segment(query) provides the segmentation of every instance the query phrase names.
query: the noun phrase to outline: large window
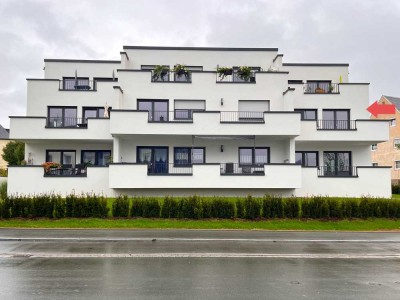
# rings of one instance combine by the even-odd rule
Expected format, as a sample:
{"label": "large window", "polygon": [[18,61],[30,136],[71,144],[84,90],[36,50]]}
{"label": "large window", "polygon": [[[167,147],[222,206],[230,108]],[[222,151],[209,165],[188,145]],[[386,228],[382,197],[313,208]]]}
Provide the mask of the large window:
{"label": "large window", "polygon": [[86,123],[88,118],[107,118],[109,117],[109,113],[111,109],[111,107],[108,108],[107,114],[105,114],[105,107],[83,107],[83,118],[85,123]]}
{"label": "large window", "polygon": [[205,163],[205,148],[201,148],[179,147],[175,147],[174,150],[174,164],[177,165],[190,165],[194,163]]}
{"label": "large window", "polygon": [[76,127],[77,125],[77,107],[63,107],[59,106],[61,107],[48,107],[48,115],[47,126],[50,127]]}
{"label": "large window", "polygon": [[205,100],[175,100],[174,103],[174,119],[179,120],[192,120],[193,118],[193,111],[204,111],[205,109]]}
{"label": "large window", "polygon": [[321,126],[321,129],[339,129],[341,130],[346,129],[350,129],[350,111],[348,110],[323,110],[323,118]]}
{"label": "large window", "polygon": [[74,167],[76,162],[76,152],[73,150],[47,150],[46,153],[46,161],[49,162],[56,162],[60,164],[65,167]]}
{"label": "large window", "polygon": [[317,120],[317,109],[294,109],[294,111],[302,113],[301,114],[301,120]]}
{"label": "large window", "polygon": [[270,159],[270,154],[269,147],[258,147],[254,148],[246,147],[241,147],[243,148],[239,148],[239,164],[242,165],[262,165],[266,163],[269,163]]}
{"label": "large window", "polygon": [[318,152],[316,151],[296,151],[296,164],[302,165],[304,167],[314,167],[318,166]]}
{"label": "large window", "polygon": [[148,173],[168,173],[168,147],[166,146],[161,147],[147,146],[137,146],[137,163],[146,163],[148,166]]}
{"label": "large window", "polygon": [[81,153],[81,163],[88,165],[102,166],[106,166],[110,163],[111,157],[111,151],[107,150],[83,150]]}
{"label": "large window", "polygon": [[149,113],[148,118],[149,121],[158,122],[168,121],[169,119],[168,106],[168,100],[138,100],[137,105],[137,109],[143,111],[148,111]]}
{"label": "large window", "polygon": [[323,156],[324,158],[324,174],[327,176],[347,176],[352,175],[352,163],[351,152],[343,152],[333,151],[331,152],[324,152]]}

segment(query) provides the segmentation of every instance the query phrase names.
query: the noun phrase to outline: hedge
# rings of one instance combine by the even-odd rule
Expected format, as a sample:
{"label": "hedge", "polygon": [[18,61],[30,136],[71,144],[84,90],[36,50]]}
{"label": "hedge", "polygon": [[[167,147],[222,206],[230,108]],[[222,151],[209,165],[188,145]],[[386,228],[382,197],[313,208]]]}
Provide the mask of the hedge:
{"label": "hedge", "polygon": [[[366,197],[357,199],[351,198],[333,198],[318,196],[308,198],[294,197],[284,197],[273,195],[266,195],[260,199],[250,195],[246,197],[239,197],[235,199],[223,197],[201,197],[196,195],[188,197],[176,198],[167,196],[162,199],[151,197],[138,197],[130,198],[125,195],[120,195],[113,202],[111,212],[112,217],[173,218],[198,219],[216,218],[225,219],[239,218],[253,220],[262,219],[285,218],[331,219],[354,218],[400,218],[400,199],[386,199]],[[6,197],[0,201],[0,218],[34,218],[38,217],[53,218],[105,218],[109,216],[109,210],[107,206],[107,200],[102,196],[91,194],[78,195],[72,194],[64,198],[55,194],[42,194],[44,195],[26,196],[19,195]]]}

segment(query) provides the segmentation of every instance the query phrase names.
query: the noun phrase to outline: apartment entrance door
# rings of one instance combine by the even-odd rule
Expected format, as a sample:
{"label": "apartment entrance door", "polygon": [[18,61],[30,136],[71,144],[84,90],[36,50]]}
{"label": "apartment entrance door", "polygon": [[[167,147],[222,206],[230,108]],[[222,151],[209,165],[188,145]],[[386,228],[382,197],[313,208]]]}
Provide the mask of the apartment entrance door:
{"label": "apartment entrance door", "polygon": [[146,163],[148,166],[148,173],[153,174],[168,173],[168,147],[138,147],[137,152],[137,162],[142,163]]}

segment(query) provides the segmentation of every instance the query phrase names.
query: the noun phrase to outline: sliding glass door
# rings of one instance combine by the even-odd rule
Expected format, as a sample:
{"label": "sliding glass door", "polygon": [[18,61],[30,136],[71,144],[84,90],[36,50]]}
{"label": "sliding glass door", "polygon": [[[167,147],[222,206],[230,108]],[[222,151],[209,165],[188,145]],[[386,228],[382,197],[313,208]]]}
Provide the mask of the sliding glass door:
{"label": "sliding glass door", "polygon": [[149,121],[158,122],[168,121],[168,100],[138,100],[138,102],[137,106],[138,110],[147,111],[149,112]]}
{"label": "sliding glass door", "polygon": [[324,176],[352,176],[352,169],[351,152],[341,152],[333,151],[331,152],[323,152],[324,164]]}
{"label": "sliding glass door", "polygon": [[137,148],[137,163],[146,163],[148,166],[148,170],[149,174],[168,173],[168,147],[148,147],[142,146]]}
{"label": "sliding glass door", "polygon": [[339,130],[350,129],[350,111],[348,110],[323,110],[323,114],[322,129],[337,129]]}

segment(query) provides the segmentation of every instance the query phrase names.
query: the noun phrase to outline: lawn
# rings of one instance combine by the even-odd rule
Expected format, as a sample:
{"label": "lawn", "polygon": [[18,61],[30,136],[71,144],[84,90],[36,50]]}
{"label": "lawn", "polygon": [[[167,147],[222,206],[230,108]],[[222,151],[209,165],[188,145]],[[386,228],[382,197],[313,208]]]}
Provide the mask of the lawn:
{"label": "lawn", "polygon": [[16,219],[0,220],[0,228],[81,228],[120,229],[204,229],[243,229],[266,230],[333,230],[356,231],[400,230],[400,221],[388,219],[365,219],[341,220],[337,221],[313,220],[282,219],[258,221],[232,220],[198,220],[154,219],[105,219],[87,218],[85,219],[60,219],[56,220],[44,219]]}

